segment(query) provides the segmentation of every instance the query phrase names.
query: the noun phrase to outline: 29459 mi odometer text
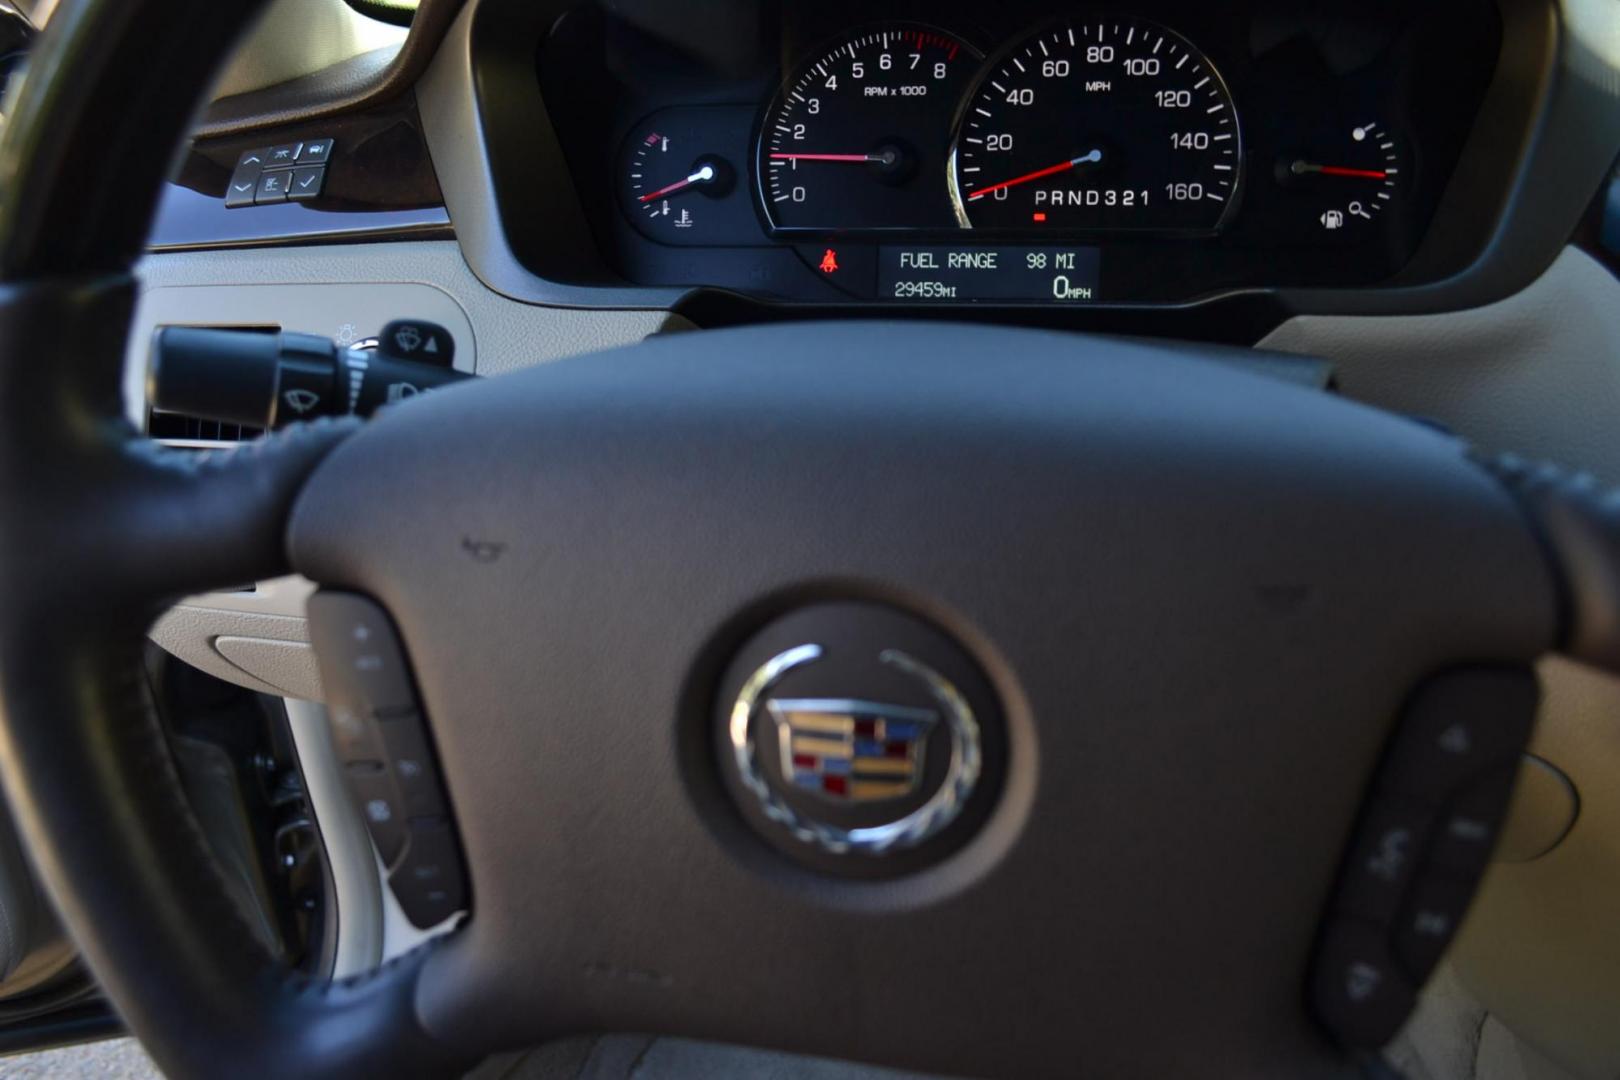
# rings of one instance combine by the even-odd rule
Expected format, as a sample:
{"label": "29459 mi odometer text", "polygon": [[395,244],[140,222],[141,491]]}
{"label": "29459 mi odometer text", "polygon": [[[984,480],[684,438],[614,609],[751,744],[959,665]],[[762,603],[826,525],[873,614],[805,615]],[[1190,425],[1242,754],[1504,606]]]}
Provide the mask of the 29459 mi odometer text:
{"label": "29459 mi odometer text", "polygon": [[1235,202],[1241,171],[1241,138],[1235,106],[1218,71],[1194,46],[1173,32],[1138,19],[1054,23],[1018,43],[990,62],[966,101],[953,150],[950,174],[953,204],[963,227],[1010,229],[1209,231],[1218,227]]}

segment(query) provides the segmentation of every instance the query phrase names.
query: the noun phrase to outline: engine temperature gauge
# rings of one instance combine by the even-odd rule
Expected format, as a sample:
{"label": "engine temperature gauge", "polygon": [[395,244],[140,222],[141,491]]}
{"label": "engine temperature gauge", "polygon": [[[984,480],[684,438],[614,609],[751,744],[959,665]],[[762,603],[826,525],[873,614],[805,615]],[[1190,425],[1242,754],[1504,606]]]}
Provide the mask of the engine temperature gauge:
{"label": "engine temperature gauge", "polygon": [[1286,155],[1277,163],[1277,178],[1287,188],[1309,193],[1314,228],[1326,234],[1354,229],[1374,219],[1397,199],[1403,181],[1401,157],[1395,138],[1377,123],[1355,125],[1317,149],[1319,154]]}
{"label": "engine temperature gauge", "polygon": [[714,146],[714,140],[704,140],[702,128],[713,125],[714,113],[703,110],[669,110],[633,132],[623,155],[619,196],[622,207],[637,229],[652,239],[675,244],[716,242],[715,232],[736,215],[725,205],[737,187],[735,166]]}

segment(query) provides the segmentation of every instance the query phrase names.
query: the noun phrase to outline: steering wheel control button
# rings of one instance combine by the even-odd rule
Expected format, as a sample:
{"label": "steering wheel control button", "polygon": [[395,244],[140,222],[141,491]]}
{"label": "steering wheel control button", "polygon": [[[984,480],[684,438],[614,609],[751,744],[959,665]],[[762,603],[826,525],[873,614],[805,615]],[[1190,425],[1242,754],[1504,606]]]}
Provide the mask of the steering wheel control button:
{"label": "steering wheel control button", "polygon": [[1318,1017],[1346,1046],[1373,1049],[1382,1047],[1397,1033],[1417,1001],[1415,987],[1396,967],[1382,933],[1372,925],[1346,919],[1332,924],[1325,933],[1311,979],[1313,1004]]}
{"label": "steering wheel control button", "polygon": [[1436,867],[1465,877],[1476,878],[1481,875],[1490,860],[1518,775],[1515,764],[1492,770],[1465,788],[1440,816],[1429,860]]}
{"label": "steering wheel control button", "polygon": [[1465,915],[1474,891],[1474,882],[1437,874],[1426,877],[1418,883],[1396,929],[1394,940],[1396,953],[1406,974],[1418,985],[1428,978],[1453,938]]}
{"label": "steering wheel control button", "polygon": [[333,703],[329,709],[329,725],[334,746],[340,761],[347,763],[381,761],[383,757],[383,745],[376,721],[368,714],[358,711],[350,705]]}
{"label": "steering wheel control button", "polygon": [[393,710],[412,711],[417,705],[404,656],[389,618],[373,601],[355,594],[322,590],[309,598],[307,607],[310,636],[317,655],[323,687],[331,702],[349,705],[376,716]]}
{"label": "steering wheel control button", "polygon": [[425,929],[437,925],[466,907],[466,891],[462,864],[454,833],[448,821],[435,818],[411,820],[407,856],[390,874],[389,882],[404,913],[417,928]]}
{"label": "steering wheel control button", "polygon": [[723,777],[752,825],[779,849],[822,870],[866,876],[903,872],[949,852],[980,821],[1005,759],[998,704],[977,667],[952,640],[920,619],[872,604],[821,604],[783,617],[760,632],[733,661],[717,713],[717,741]]}
{"label": "steering wheel control button", "polygon": [[393,866],[403,854],[407,843],[407,819],[402,802],[386,767],[382,762],[351,762],[345,766],[352,797],[384,864]]}
{"label": "steering wheel control button", "polygon": [[288,199],[301,201],[313,199],[320,195],[323,186],[326,169],[322,166],[300,166],[291,171],[287,195]]}
{"label": "steering wheel control button", "polygon": [[422,722],[418,716],[413,715],[381,719],[378,724],[386,750],[407,814],[412,818],[444,816],[446,810],[433,757]]}
{"label": "steering wheel control button", "polygon": [[1471,667],[1443,673],[1423,683],[1409,703],[1387,767],[1391,786],[1437,805],[1451,797],[1464,784],[1493,767],[1515,762],[1529,737],[1539,699],[1539,687],[1532,671],[1509,667]]}
{"label": "steering wheel control button", "polygon": [[1367,814],[1354,842],[1339,891],[1339,908],[1345,913],[1363,918],[1375,924],[1386,925],[1392,921],[1416,872],[1432,820],[1432,811],[1420,804],[1402,800],[1386,800],[1374,805]]}

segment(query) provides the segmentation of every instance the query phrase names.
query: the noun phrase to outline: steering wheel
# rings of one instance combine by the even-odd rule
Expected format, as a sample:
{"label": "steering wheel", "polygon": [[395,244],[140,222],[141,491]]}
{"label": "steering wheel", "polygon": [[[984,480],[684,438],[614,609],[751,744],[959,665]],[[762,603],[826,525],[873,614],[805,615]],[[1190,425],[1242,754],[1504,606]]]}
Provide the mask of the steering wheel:
{"label": "steering wheel", "polygon": [[[583,1029],[670,1032],[964,1074],[1336,1075],[1347,1065],[1303,1003],[1347,839],[1431,676],[1464,668],[1522,680],[1525,663],[1554,648],[1620,668],[1615,504],[1581,478],[1481,455],[1430,427],[1243,371],[1203,348],[986,327],[878,322],[794,324],[682,335],[434,393],[373,420],[300,426],[220,457],[155,449],[125,421],[119,390],[138,257],[169,159],[211,70],[260,4],[246,0],[81,0],[61,5],[0,141],[0,774],[17,820],[72,934],[121,1015],[168,1075],[447,1075],[492,1051]],[[452,808],[472,903],[459,927],[369,975],[324,985],[289,973],[242,926],[184,797],[137,669],[147,624],[176,596],[290,571],[375,599],[398,629]]]}

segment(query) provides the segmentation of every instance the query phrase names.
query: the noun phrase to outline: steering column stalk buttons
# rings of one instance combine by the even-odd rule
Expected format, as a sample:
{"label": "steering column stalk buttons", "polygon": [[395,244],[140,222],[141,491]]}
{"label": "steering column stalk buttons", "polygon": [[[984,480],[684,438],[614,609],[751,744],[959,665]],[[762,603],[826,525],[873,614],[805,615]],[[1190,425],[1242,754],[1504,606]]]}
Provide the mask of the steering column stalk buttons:
{"label": "steering column stalk buttons", "polygon": [[189,327],[164,327],[155,335],[148,384],[150,405],[157,410],[228,423],[272,428],[321,416],[351,414],[368,415],[380,407],[471,376],[446,366],[454,353],[453,339],[446,329],[423,321],[388,324],[411,329],[411,335],[396,335],[416,344],[417,360],[352,349],[341,349],[328,338],[288,332],[277,334]]}
{"label": "steering column stalk buttons", "polygon": [[377,353],[396,359],[437,365],[448,368],[452,365],[455,348],[454,339],[446,329],[438,325],[417,320],[395,320],[386,324],[378,336]]}

